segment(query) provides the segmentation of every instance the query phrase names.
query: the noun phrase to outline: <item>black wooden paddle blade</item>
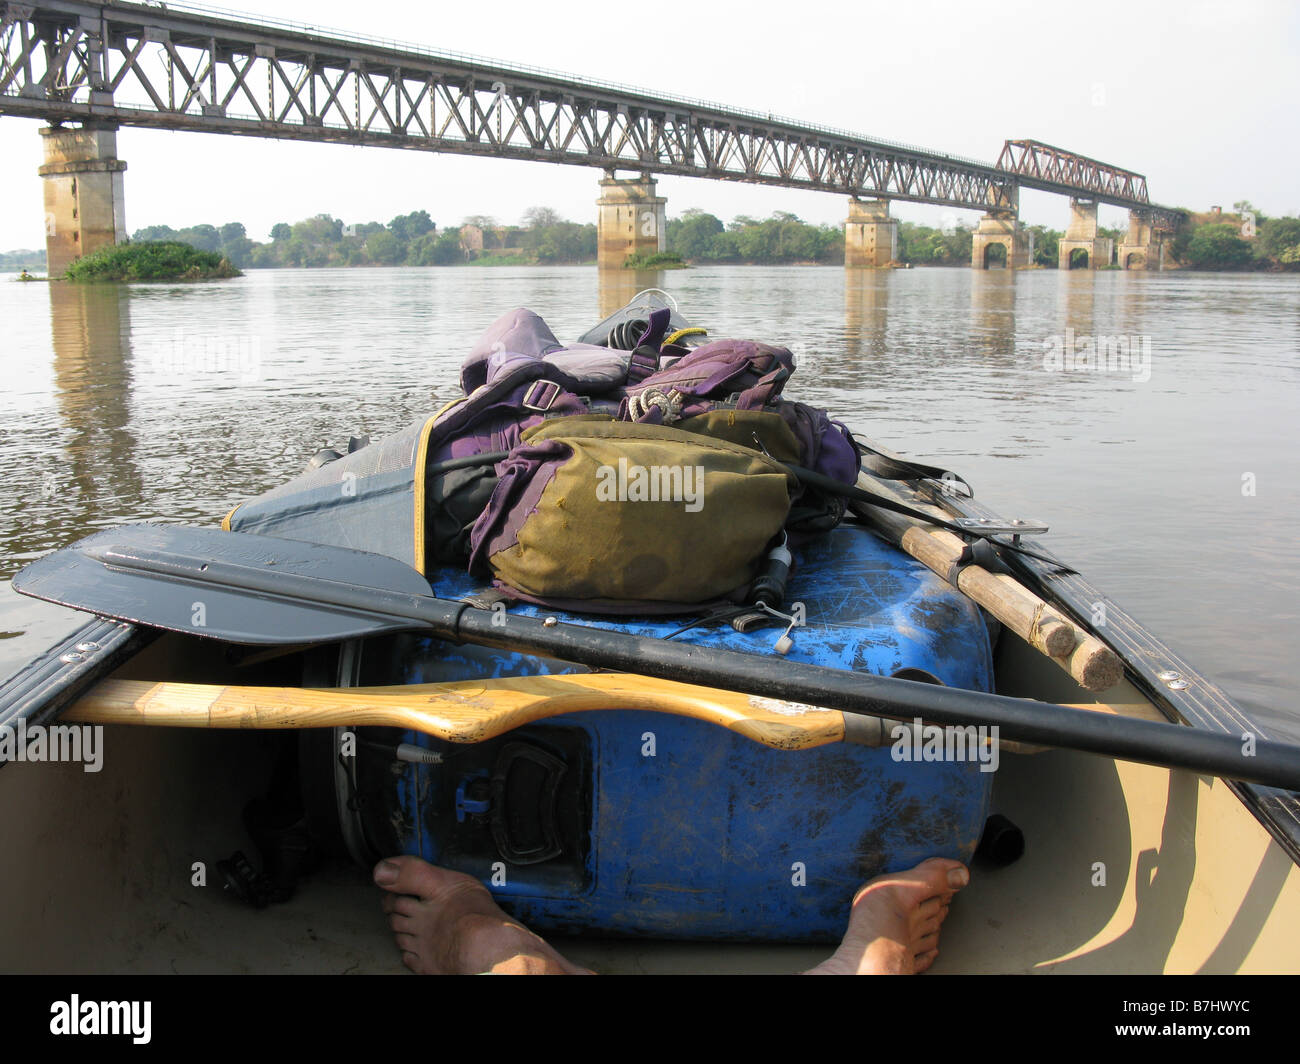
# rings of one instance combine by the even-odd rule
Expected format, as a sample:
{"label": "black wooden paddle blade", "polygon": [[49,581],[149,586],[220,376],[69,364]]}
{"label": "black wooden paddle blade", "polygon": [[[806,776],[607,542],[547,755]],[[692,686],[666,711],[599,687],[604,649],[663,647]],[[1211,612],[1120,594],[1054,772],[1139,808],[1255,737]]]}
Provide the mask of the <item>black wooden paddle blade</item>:
{"label": "black wooden paddle blade", "polygon": [[305,601],[289,589],[296,576],[352,589],[367,588],[427,597],[429,583],[409,566],[390,558],[348,549],[242,533],[172,525],[128,525],[102,531],[28,565],[14,577],[13,586],[18,592],[68,607],[139,624],[237,643],[268,645],[334,641],[412,628],[417,622],[324,601]]}

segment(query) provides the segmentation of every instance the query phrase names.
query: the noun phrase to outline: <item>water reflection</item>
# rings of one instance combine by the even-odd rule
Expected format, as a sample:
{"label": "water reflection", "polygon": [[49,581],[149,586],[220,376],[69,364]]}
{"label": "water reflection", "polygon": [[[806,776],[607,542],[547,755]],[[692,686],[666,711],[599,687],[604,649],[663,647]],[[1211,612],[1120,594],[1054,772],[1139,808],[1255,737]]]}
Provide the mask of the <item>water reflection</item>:
{"label": "water reflection", "polygon": [[664,288],[667,284],[665,278],[667,271],[614,269],[598,271],[598,295],[599,314],[602,319],[625,306],[638,294],[648,288]]}
{"label": "water reflection", "polygon": [[862,271],[845,269],[844,274],[844,337],[846,362],[857,364],[885,354],[888,322],[889,286],[893,271],[881,270]]}
{"label": "water reflection", "polygon": [[1060,271],[1058,278],[1060,307],[1063,313],[1061,324],[1062,329],[1072,329],[1075,336],[1093,335],[1095,331],[1096,276],[1090,271]]}
{"label": "water reflection", "polygon": [[99,515],[137,510],[142,494],[142,481],[135,463],[136,440],[130,429],[132,389],[130,291],[120,286],[49,283],[54,384],[57,404],[63,427],[62,473],[49,471],[42,487],[46,496],[72,492],[79,498],[73,513],[85,524]]}
{"label": "water reflection", "polygon": [[1016,310],[1017,274],[1012,271],[993,271],[971,270],[970,275],[970,326],[973,343],[985,362],[1011,366],[1016,362]]}

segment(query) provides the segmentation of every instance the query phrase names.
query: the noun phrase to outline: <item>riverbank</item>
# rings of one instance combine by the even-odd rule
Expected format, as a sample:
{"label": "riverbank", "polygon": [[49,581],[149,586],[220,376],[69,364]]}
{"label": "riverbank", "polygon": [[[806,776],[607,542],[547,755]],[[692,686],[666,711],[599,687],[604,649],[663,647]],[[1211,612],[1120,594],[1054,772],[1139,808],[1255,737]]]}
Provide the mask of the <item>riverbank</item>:
{"label": "riverbank", "polygon": [[[475,216],[458,226],[439,229],[426,211],[415,211],[389,221],[351,224],[324,214],[294,223],[273,226],[270,242],[253,242],[242,224],[199,225],[177,231],[165,226],[151,226],[134,233],[133,243],[182,243],[227,259],[235,269],[425,266],[582,266],[596,263],[597,226],[564,221],[548,208],[533,208],[523,226],[504,226],[485,216]],[[740,215],[729,223],[696,209],[667,221],[664,258],[654,256],[627,263],[629,268],[647,270],[716,265],[843,265],[844,239],[842,226],[810,224],[785,211],[762,220]],[[1300,217],[1265,217],[1243,200],[1233,212],[1187,212],[1185,224],[1165,242],[1164,268],[1225,272],[1300,272]],[[974,226],[968,221],[937,228],[899,219],[895,255],[898,265],[964,267],[971,263]],[[1061,231],[1034,224],[1023,228],[1035,247],[1032,266],[1056,270]],[[19,251],[0,254],[0,265],[42,269],[44,253]],[[1120,245],[1127,232],[1103,227],[1098,234]]]}

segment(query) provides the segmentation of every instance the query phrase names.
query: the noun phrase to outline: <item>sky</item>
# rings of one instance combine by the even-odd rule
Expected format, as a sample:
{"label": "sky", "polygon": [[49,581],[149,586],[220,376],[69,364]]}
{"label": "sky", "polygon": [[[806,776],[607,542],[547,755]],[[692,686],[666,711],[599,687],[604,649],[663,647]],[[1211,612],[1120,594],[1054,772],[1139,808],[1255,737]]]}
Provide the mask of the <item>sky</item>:
{"label": "sky", "polygon": [[[942,0],[716,4],[703,0],[631,4],[566,0],[562,5],[502,0],[445,4],[328,0],[226,0],[231,7],[259,15],[414,43],[764,111],[993,162],[1005,139],[1036,139],[1144,173],[1153,202],[1202,210],[1246,199],[1267,214],[1300,214],[1300,3],[1295,0],[1099,0],[1086,4],[1003,0],[991,5]],[[530,206],[551,206],[573,221],[595,221],[599,169],[123,127],[118,136],[118,156],[126,161],[126,228],[243,221],[254,240],[266,240],[272,225],[326,212],[347,222],[381,221],[422,208],[442,227],[479,213],[516,224]],[[812,223],[842,223],[848,209],[845,196],[667,176],[658,183],[670,217],[696,207],[724,218],[789,211]],[[39,122],[6,116],[0,122],[0,250],[43,246]],[[1021,221],[1064,229],[1068,202],[1052,194],[1024,191]],[[978,214],[934,206],[895,203],[895,216],[930,225],[977,220]],[[1123,226],[1126,212],[1102,206],[1101,224]]]}

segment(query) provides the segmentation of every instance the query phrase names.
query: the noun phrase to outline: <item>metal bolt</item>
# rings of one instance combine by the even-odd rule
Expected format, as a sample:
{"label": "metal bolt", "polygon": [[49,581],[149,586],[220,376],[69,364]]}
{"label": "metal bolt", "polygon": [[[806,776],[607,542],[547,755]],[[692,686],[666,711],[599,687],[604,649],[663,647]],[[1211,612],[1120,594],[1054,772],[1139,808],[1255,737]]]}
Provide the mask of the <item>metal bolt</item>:
{"label": "metal bolt", "polygon": [[84,660],[86,655],[73,651],[62,654],[59,660],[64,663],[71,664],[79,663]]}
{"label": "metal bolt", "polygon": [[1168,683],[1168,687],[1173,690],[1185,690],[1190,686],[1187,681],[1180,679],[1174,680]]}
{"label": "metal bolt", "polygon": [[99,644],[92,641],[87,641],[76,644],[75,650],[80,652],[89,653],[99,649]]}
{"label": "metal bolt", "polygon": [[546,627],[553,627],[558,624],[558,620],[553,616],[549,616],[544,619],[543,624]]}
{"label": "metal bolt", "polygon": [[1159,672],[1158,678],[1167,683],[1181,679],[1180,673],[1170,670]]}

